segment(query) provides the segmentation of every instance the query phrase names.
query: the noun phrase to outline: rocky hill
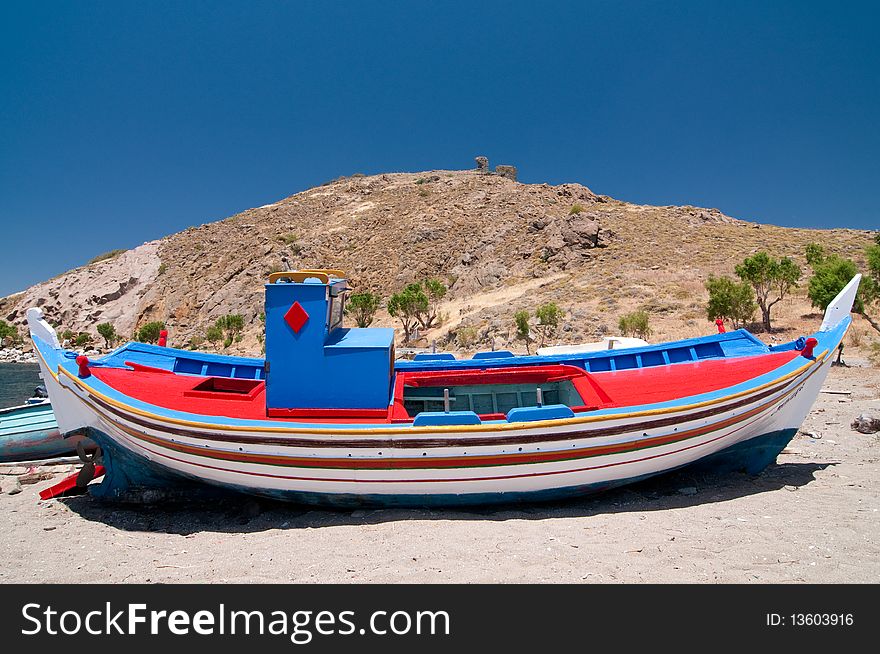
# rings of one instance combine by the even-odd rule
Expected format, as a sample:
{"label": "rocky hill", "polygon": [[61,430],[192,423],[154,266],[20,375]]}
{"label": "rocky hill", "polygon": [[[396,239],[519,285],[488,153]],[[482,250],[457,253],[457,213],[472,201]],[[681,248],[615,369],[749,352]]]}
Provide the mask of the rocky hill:
{"label": "rocky hill", "polygon": [[[731,273],[736,262],[758,249],[795,258],[805,269],[804,245],[812,240],[863,264],[863,252],[872,237],[868,232],[844,229],[822,230],[791,229],[737,220],[710,208],[635,205],[596,194],[580,184],[522,184],[500,175],[471,171],[433,171],[347,177],[233,216],[152,241],[107,260],[83,266],[0,301],[0,318],[23,326],[26,307],[41,306],[50,320],[67,330],[96,332],[97,323],[108,321],[126,338],[147,321],[164,320],[175,345],[184,345],[224,314],[241,313],[246,323],[245,338],[229,350],[258,354],[264,279],[273,271],[310,267],[332,267],[347,270],[355,289],[368,289],[386,297],[410,282],[432,275],[447,280],[450,286],[441,327],[421,336],[421,345],[435,341],[454,350],[514,346],[512,313],[554,300],[566,313],[557,341],[567,343],[588,340],[616,330],[618,315],[637,307],[650,311],[655,340],[710,333],[714,328],[704,317],[704,282],[710,273]],[[817,323],[801,290],[776,309],[783,332],[803,332]],[[394,323],[382,310],[376,324]],[[468,339],[455,338],[467,326]]]}

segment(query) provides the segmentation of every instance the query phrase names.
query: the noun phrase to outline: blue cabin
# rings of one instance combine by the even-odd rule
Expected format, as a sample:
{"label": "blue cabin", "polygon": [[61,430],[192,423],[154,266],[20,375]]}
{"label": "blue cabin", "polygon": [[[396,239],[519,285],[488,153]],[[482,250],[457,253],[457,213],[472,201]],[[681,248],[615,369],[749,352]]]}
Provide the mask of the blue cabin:
{"label": "blue cabin", "polygon": [[345,300],[348,287],[341,271],[322,269],[271,274],[265,288],[265,330],[266,360],[265,369],[267,416],[319,416],[330,409],[337,417],[343,409],[350,416],[385,415],[391,400],[394,357],[394,330],[389,328],[346,328],[342,326]]}

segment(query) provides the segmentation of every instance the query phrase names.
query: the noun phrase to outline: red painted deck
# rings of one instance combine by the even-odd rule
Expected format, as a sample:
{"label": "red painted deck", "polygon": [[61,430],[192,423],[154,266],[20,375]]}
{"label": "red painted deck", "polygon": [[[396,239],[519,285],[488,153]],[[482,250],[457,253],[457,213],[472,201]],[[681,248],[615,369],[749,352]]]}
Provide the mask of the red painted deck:
{"label": "red painted deck", "polygon": [[[725,388],[772,371],[799,356],[799,352],[789,351],[758,356],[729,359],[711,359],[697,362],[610,372],[588,373],[574,366],[552,365],[528,368],[503,368],[488,370],[443,372],[398,372],[395,388],[395,403],[384,417],[355,417],[340,415],[333,417],[326,416],[271,418],[277,420],[323,423],[384,423],[410,420],[404,409],[402,399],[403,386],[451,386],[464,384],[537,383],[570,379],[584,400],[583,407],[572,407],[575,411],[661,402]],[[255,420],[266,420],[265,382],[181,375],[144,368],[133,370],[94,367],[90,370],[95,377],[129,397],[169,409],[196,414]]]}

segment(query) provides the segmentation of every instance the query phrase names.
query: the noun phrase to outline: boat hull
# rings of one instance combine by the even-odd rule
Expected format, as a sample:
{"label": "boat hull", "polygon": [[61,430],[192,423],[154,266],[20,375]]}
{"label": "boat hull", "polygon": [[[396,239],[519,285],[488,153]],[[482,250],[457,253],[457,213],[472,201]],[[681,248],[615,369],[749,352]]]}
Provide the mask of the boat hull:
{"label": "boat hull", "polygon": [[[569,486],[525,491],[506,490],[460,493],[338,493],[275,488],[258,488],[228,482],[204,483],[206,479],[177,472],[118,446],[112,438],[92,432],[91,437],[101,445],[108,468],[114,473],[99,484],[90,486],[91,494],[100,499],[122,502],[131,500],[141,504],[146,499],[164,500],[173,497],[186,499],[210,494],[213,488],[299,504],[331,509],[440,507],[506,505],[561,501],[587,496],[631,484],[674,471],[682,467],[664,469],[635,476]],[[741,472],[756,474],[771,464],[797,433],[797,429],[786,429],[758,436],[720,451],[690,465],[719,472]]]}
{"label": "boat hull", "polygon": [[632,414],[618,414],[559,424],[524,425],[488,435],[450,428],[411,435],[400,429],[398,437],[381,439],[376,443],[339,433],[266,433],[194,426],[165,421],[93,396],[75,381],[62,376],[60,385],[92,418],[90,435],[102,446],[107,473],[103,481],[89,488],[97,496],[120,501],[139,491],[168,488],[175,482],[193,481],[257,495],[322,506],[407,506],[468,505],[548,500],[582,495],[612,488],[697,463],[756,473],[771,463],[800,427],[826,376],[832,360],[825,355],[821,360],[805,362],[795,373],[772,384],[710,402]]}
{"label": "boat hull", "polygon": [[62,437],[50,403],[42,403],[21,406],[0,410],[0,463],[6,463],[45,459],[74,454],[78,442],[84,441],[84,445],[94,448],[94,443],[85,439],[80,435],[73,435],[68,438]]}

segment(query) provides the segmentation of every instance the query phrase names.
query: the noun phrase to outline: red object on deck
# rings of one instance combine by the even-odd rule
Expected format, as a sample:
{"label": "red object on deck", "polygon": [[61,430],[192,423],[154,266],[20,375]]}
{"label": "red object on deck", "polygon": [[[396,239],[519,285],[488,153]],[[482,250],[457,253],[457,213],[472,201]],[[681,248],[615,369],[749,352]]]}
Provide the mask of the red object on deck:
{"label": "red object on deck", "polygon": [[[70,491],[76,488],[77,479],[80,473],[77,471],[62,480],[56,484],[44,490],[39,493],[40,499],[45,500],[63,496]],[[99,465],[95,467],[95,474],[93,479],[96,479],[104,475],[105,471],[104,466]]]}
{"label": "red object on deck", "polygon": [[718,330],[718,333],[725,333],[726,331],[724,325],[723,319],[721,318],[714,320]]}
{"label": "red object on deck", "polygon": [[815,347],[818,343],[817,339],[811,337],[806,339],[804,348],[801,353],[803,357],[809,358],[813,358],[813,352]]}
{"label": "red object on deck", "polygon": [[168,331],[163,329],[160,333],[158,341],[158,345],[162,347],[166,347],[167,343]]}
{"label": "red object on deck", "polygon": [[87,356],[83,355],[78,355],[75,360],[79,368],[78,373],[79,378],[85,378],[90,377],[91,373],[89,369],[89,360]]}

